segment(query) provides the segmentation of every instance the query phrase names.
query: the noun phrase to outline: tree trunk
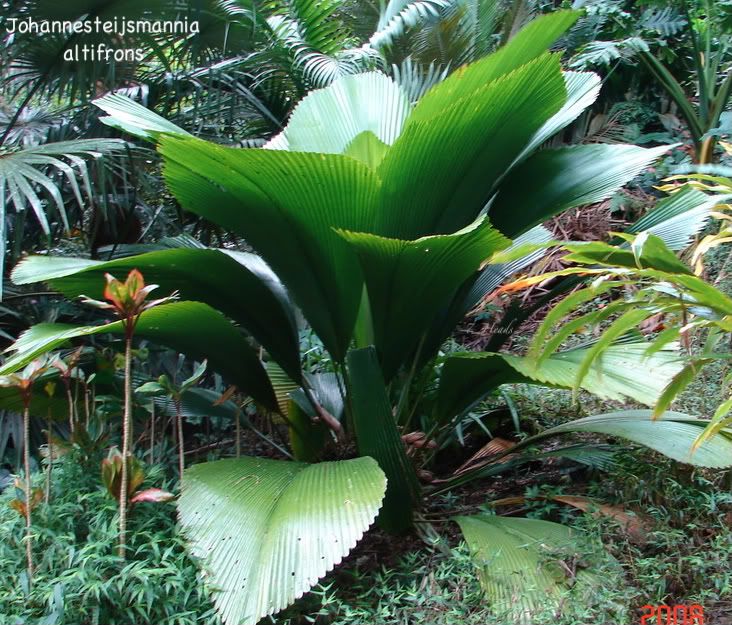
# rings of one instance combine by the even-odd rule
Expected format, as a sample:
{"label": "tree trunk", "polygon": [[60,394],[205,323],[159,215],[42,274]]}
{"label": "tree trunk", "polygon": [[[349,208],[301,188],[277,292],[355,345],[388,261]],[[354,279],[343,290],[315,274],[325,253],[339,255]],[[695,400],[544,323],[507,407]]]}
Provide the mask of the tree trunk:
{"label": "tree trunk", "polygon": [[31,539],[31,519],[32,488],[30,468],[30,428],[29,401],[25,398],[23,415],[24,423],[24,459],[25,481],[25,510],[26,532],[25,539],[28,581],[29,587],[31,587],[34,570]]}
{"label": "tree trunk", "polygon": [[131,452],[130,448],[131,432],[131,370],[132,348],[132,338],[129,333],[126,338],[125,351],[125,363],[124,406],[122,440],[122,459],[121,482],[119,500],[119,556],[124,559],[126,555],[126,536],[128,503],[127,499],[128,481],[128,465]]}

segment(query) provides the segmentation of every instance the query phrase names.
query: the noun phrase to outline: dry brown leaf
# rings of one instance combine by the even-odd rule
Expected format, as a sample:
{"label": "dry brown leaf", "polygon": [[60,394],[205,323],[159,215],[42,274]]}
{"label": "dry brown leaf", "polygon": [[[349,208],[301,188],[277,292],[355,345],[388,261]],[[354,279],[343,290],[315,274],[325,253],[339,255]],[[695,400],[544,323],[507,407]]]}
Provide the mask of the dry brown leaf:
{"label": "dry brown leaf", "polygon": [[637,515],[630,513],[621,507],[600,503],[587,497],[566,495],[556,495],[554,496],[542,496],[530,498],[523,496],[508,497],[492,501],[490,505],[494,506],[519,505],[531,499],[535,500],[539,499],[555,501],[566,504],[596,516],[604,516],[614,519],[627,532],[628,536],[635,544],[646,544],[648,531],[645,520]]}
{"label": "dry brown leaf", "polygon": [[[475,468],[489,464],[493,458],[514,447],[516,443],[499,437],[495,437],[480,449],[456,470],[453,474],[458,475]],[[510,453],[509,455],[503,456],[504,460],[511,457]]]}

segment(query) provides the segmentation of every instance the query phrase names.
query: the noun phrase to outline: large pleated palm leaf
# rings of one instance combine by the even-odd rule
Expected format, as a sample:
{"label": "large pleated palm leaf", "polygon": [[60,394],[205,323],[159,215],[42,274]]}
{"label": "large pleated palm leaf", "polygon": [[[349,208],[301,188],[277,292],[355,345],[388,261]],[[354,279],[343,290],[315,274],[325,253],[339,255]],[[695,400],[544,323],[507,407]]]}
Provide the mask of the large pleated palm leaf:
{"label": "large pleated palm leaf", "polygon": [[[255,272],[233,255],[207,250],[168,250],[110,263],[32,258],[15,270],[15,280],[22,283],[45,280],[69,296],[98,293],[103,272],[140,267],[151,281],[217,308],[247,330],[275,358],[292,380],[302,381],[290,297],[336,361],[343,362],[353,340],[360,347],[374,344],[386,382],[417,355],[422,363],[431,357],[465,311],[489,286],[506,277],[506,269],[522,263],[491,264],[491,256],[510,245],[509,238],[546,239],[534,225],[564,209],[606,198],[656,158],[663,149],[597,145],[540,150],[543,142],[568,124],[597,96],[599,83],[594,73],[561,73],[558,56],[544,52],[577,18],[573,13],[558,12],[531,23],[498,52],[454,73],[412,106],[398,86],[379,73],[344,77],[325,90],[313,92],[298,105],[286,129],[263,150],[227,148],[193,138],[140,106],[113,95],[99,101],[109,123],[142,137],[157,139],[169,187],[187,209],[242,235],[267,264]],[[568,376],[554,375],[509,363],[511,371],[544,383],[573,386]],[[651,379],[642,389],[620,384],[611,393],[642,398],[652,402],[659,385]],[[258,311],[230,296],[232,287],[267,304]],[[466,364],[478,372],[493,360],[470,359]],[[5,370],[28,360],[20,348]],[[190,276],[194,266],[199,274],[220,277],[200,282]],[[604,394],[601,374],[591,389]],[[634,363],[626,360],[619,367],[632,372]],[[259,397],[272,397],[273,391],[260,388]],[[645,368],[639,356],[634,366]]]}
{"label": "large pleated palm leaf", "polygon": [[326,462],[312,465],[255,458],[241,458],[195,465],[186,472],[180,503],[180,518],[184,533],[191,541],[194,554],[205,561],[204,577],[214,591],[213,596],[224,622],[255,624],[263,617],[281,610],[308,590],[352,549],[375,518],[385,492],[386,482],[383,473],[371,458],[361,458],[337,462]]}

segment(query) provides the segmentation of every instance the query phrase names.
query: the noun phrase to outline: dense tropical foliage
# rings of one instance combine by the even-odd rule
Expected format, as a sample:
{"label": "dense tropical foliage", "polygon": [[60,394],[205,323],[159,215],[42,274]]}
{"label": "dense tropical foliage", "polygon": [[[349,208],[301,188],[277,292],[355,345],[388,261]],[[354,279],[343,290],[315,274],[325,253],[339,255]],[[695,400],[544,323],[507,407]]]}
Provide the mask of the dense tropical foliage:
{"label": "dense tropical foliage", "polygon": [[[597,522],[613,522],[640,544],[650,544],[646,510],[631,511],[592,487],[597,475],[620,473],[624,454],[652,454],[655,464],[693,472],[693,479],[723,480],[732,466],[732,401],[726,388],[732,295],[724,283],[732,191],[730,14],[727,2],[639,3],[593,0],[568,6],[518,0],[395,0],[375,6],[338,0],[271,2],[27,2],[9,2],[0,21],[4,29],[21,19],[185,21],[201,29],[190,35],[130,31],[114,45],[139,51],[124,61],[67,61],[69,50],[110,43],[95,31],[40,37],[19,30],[4,39],[0,109],[0,202],[5,270],[1,330],[7,347],[0,369],[0,486],[9,512],[0,514],[0,533],[11,541],[0,557],[0,571],[13,588],[0,602],[9,618],[50,622],[197,622],[253,625],[266,617],[292,623],[319,589],[330,570],[377,535],[449,556],[481,585],[483,618],[502,623],[578,622],[582,605],[605,622],[631,622],[640,606],[600,598],[609,576],[625,588],[624,558],[556,509],[564,505]],[[521,407],[532,396],[569,398],[570,413],[549,422]],[[686,398],[712,370],[721,393],[700,409]],[[175,573],[164,591],[138,581],[158,565]],[[550,490],[555,466],[569,479],[569,492]],[[728,493],[713,482],[719,513],[731,514]],[[364,622],[400,622],[370,615]]]}

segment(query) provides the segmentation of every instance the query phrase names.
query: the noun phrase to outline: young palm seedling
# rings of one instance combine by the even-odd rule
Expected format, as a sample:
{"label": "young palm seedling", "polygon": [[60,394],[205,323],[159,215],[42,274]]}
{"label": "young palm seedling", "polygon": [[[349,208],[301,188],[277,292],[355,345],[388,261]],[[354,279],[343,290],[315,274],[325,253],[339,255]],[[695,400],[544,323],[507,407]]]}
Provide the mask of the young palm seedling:
{"label": "young palm seedling", "polygon": [[155,396],[166,396],[171,398],[175,406],[176,424],[176,431],[178,451],[179,467],[179,474],[182,478],[185,467],[184,460],[184,445],[182,425],[183,405],[183,395],[200,381],[206,370],[207,362],[203,361],[196,369],[193,374],[178,386],[165,374],[161,375],[158,380],[145,383],[137,389],[138,393]]}
{"label": "young palm seedling", "polygon": [[65,360],[58,355],[48,364],[59,371],[59,376],[64,387],[68,405],[68,416],[70,432],[73,436],[75,429],[76,416],[75,413],[75,403],[72,393],[71,380],[79,374],[79,370],[77,366],[81,355],[81,348],[71,353]]}
{"label": "young palm seedling", "polygon": [[[105,310],[112,310],[122,323],[125,339],[125,366],[124,399],[122,438],[122,454],[126,461],[132,455],[131,444],[131,377],[132,343],[136,325],[142,313],[160,304],[167,303],[176,297],[175,293],[167,297],[148,301],[147,297],[158,285],[145,285],[143,275],[136,269],[132,269],[123,283],[109,274],[104,274],[107,282],[103,296],[106,301],[95,300],[87,297],[83,298],[83,302]],[[126,535],[128,500],[128,469],[129,461],[121,462],[119,509],[119,555],[124,559],[126,548]]]}

